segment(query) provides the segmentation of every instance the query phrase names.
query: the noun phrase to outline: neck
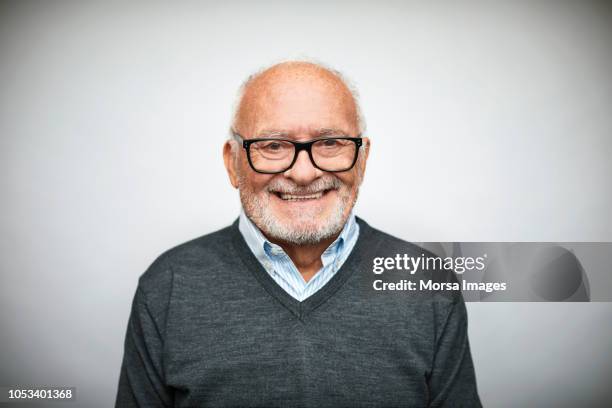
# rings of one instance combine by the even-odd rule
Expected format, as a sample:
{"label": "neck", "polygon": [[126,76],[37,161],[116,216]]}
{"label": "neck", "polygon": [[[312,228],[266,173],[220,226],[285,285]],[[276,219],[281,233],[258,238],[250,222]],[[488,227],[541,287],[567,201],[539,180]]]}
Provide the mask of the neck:
{"label": "neck", "polygon": [[321,259],[323,253],[334,241],[340,233],[314,244],[306,245],[298,245],[281,241],[269,240],[282,247],[283,249],[291,259],[305,281],[308,282],[323,266]]}

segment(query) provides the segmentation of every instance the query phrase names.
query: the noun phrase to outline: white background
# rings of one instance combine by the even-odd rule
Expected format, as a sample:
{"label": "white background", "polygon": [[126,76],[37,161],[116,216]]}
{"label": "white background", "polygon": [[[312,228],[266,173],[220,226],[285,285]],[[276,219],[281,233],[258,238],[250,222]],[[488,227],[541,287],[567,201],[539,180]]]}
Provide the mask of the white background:
{"label": "white background", "polygon": [[[612,9],[603,2],[524,2],[425,4],[402,2],[311,2],[307,4],[279,2],[158,3],[12,2],[0,5],[0,348],[0,386],[50,384],[76,386],[80,406],[108,406],[114,403],[129,308],[138,277],[161,252],[181,242],[228,225],[238,215],[239,199],[227,180],[220,155],[237,88],[250,72],[279,59],[312,57],[342,70],[359,88],[373,148],[356,212],[373,226],[410,241],[612,241],[612,79]],[[612,303],[577,304],[469,304],[472,350],[483,404],[493,407],[542,406],[596,406],[612,399],[608,381],[612,373]]]}

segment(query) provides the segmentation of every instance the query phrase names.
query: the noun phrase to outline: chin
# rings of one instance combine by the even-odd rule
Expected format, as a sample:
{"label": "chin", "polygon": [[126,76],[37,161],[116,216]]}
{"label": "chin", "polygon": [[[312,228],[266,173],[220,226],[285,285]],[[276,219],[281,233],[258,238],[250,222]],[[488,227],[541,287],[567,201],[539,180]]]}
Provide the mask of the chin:
{"label": "chin", "polygon": [[300,216],[289,220],[275,217],[270,214],[264,215],[261,220],[261,225],[257,226],[273,239],[297,245],[312,245],[334,236],[340,233],[346,220],[342,210],[337,211],[322,219],[319,214],[312,216],[309,214],[304,213]]}
{"label": "chin", "polygon": [[319,229],[332,222],[337,218],[337,214],[342,209],[332,208],[292,208],[288,209],[282,209],[275,211],[273,217],[281,224],[298,228],[303,227],[301,228]]}

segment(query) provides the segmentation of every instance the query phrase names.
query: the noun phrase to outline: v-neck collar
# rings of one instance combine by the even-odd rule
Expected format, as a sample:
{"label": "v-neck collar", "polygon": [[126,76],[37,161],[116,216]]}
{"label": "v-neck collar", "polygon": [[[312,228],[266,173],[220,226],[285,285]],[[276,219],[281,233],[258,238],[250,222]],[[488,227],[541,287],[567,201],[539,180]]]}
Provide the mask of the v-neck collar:
{"label": "v-neck collar", "polygon": [[360,233],[353,249],[343,264],[333,277],[320,289],[315,293],[301,302],[291,296],[280,286],[279,286],[259,262],[248,246],[238,228],[238,219],[235,220],[231,227],[232,238],[232,242],[239,257],[246,267],[270,295],[277,300],[300,320],[327,300],[344,284],[355,270],[355,266],[360,264],[364,247],[370,236],[372,230],[366,222],[358,217],[355,218],[358,223],[360,228]]}

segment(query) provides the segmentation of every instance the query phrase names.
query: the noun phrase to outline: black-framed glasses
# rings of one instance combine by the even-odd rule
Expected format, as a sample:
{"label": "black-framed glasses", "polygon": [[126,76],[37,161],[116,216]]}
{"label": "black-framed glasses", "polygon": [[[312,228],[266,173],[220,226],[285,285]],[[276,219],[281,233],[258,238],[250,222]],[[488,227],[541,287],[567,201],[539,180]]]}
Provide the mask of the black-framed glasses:
{"label": "black-framed glasses", "polygon": [[312,163],[315,168],[327,172],[341,172],[348,171],[355,165],[362,142],[362,137],[350,137],[344,136],[319,138],[305,142],[298,142],[287,139],[273,138],[264,138],[246,139],[234,131],[233,136],[241,140],[243,148],[246,150],[248,162],[253,170],[258,173],[271,174],[283,173],[294,165],[301,150],[306,150]]}

